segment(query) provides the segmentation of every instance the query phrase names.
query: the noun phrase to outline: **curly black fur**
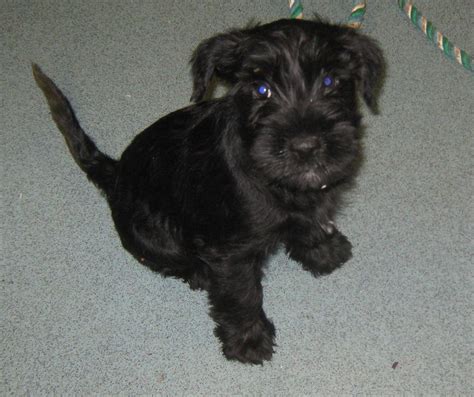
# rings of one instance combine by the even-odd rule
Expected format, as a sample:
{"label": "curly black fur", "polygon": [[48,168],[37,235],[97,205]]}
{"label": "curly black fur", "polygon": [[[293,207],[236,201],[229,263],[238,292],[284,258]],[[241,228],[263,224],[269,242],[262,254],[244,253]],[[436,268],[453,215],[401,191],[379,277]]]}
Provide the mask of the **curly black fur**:
{"label": "curly black fur", "polygon": [[[351,244],[336,228],[333,222],[339,189],[354,176],[359,153],[358,131],[360,116],[357,110],[356,91],[360,91],[368,106],[374,106],[375,91],[383,65],[381,51],[372,40],[350,29],[317,21],[281,20],[272,23],[217,35],[201,43],[192,57],[193,99],[197,104],[181,109],[162,118],[138,135],[117,161],[100,152],[81,128],[67,99],[37,65],[33,65],[35,79],[47,98],[55,121],[62,133],[75,160],[92,181],[103,191],[109,203],[115,224],[123,245],[135,258],[161,274],[183,279],[193,287],[208,291],[212,317],[216,323],[215,333],[222,342],[225,357],[247,363],[260,363],[271,358],[274,346],[275,328],[262,309],[262,268],[266,258],[280,244],[284,244],[289,255],[315,276],[329,273],[351,258]],[[231,85],[229,92],[222,98],[203,101],[214,76]]]}

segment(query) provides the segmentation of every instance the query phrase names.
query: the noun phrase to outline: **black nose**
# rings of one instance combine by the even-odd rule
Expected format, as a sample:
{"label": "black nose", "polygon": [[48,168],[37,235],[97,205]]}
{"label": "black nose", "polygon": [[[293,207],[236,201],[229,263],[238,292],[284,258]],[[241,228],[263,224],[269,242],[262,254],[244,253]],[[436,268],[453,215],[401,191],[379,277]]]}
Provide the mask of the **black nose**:
{"label": "black nose", "polygon": [[311,157],[321,148],[321,144],[319,138],[315,137],[298,137],[292,139],[291,144],[291,149],[299,158],[303,159],[307,159]]}

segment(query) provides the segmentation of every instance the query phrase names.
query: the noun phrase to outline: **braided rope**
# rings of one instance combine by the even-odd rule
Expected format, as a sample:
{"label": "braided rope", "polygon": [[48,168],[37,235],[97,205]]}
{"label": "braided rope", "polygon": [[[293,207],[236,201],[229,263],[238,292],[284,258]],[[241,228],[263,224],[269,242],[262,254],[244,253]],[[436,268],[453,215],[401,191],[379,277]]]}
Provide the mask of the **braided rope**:
{"label": "braided rope", "polygon": [[405,12],[405,13],[415,26],[424,33],[427,38],[431,41],[449,58],[462,66],[469,71],[474,72],[472,64],[472,57],[464,50],[456,46],[445,36],[439,31],[436,28],[431,21],[427,20],[421,13],[412,3],[410,0],[398,0],[399,8]]}
{"label": "braided rope", "polygon": [[[348,19],[347,26],[354,28],[360,28],[366,11],[366,0],[352,0],[353,3],[351,13]],[[303,19],[303,8],[301,0],[289,0],[290,18],[295,19]]]}
{"label": "braided rope", "polygon": [[290,18],[295,19],[302,19],[303,17],[303,6],[302,8],[301,0],[289,0],[290,16]]}
{"label": "braided rope", "polygon": [[357,29],[361,27],[363,19],[365,15],[366,9],[366,1],[364,0],[353,0],[352,10],[350,15],[348,19],[348,23],[347,24],[349,27]]}
{"label": "braided rope", "polygon": [[[472,57],[464,50],[454,45],[448,38],[438,31],[431,21],[427,20],[413,4],[411,0],[397,0],[399,8],[404,11],[413,24],[424,33],[426,37],[436,45],[447,57],[461,65],[467,70],[473,72]],[[352,0],[352,8],[351,13],[348,19],[347,26],[354,28],[360,28],[366,11],[366,0]],[[289,0],[290,13],[290,17],[294,19],[303,19],[303,8],[301,0]]]}

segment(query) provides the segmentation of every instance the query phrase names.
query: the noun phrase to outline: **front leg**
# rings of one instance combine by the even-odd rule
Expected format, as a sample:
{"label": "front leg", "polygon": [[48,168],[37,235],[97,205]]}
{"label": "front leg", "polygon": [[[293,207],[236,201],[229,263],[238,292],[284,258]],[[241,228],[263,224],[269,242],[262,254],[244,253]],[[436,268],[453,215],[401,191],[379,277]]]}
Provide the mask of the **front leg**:
{"label": "front leg", "polygon": [[314,276],[318,276],[328,274],[341,266],[352,257],[351,250],[352,246],[348,239],[342,233],[338,231],[333,222],[327,220],[323,222],[315,222],[310,225],[296,227],[296,230],[289,234],[286,243],[286,248],[289,255],[292,259],[301,263],[304,269],[310,271]]}
{"label": "front leg", "polygon": [[215,333],[222,343],[223,354],[230,360],[237,360],[244,363],[262,364],[264,360],[270,360],[273,353],[275,330],[271,321],[267,319],[262,307],[263,299],[261,280],[262,276],[261,261],[253,259],[241,263],[222,263],[212,266],[211,284],[208,292],[211,306],[211,316],[217,324]]}

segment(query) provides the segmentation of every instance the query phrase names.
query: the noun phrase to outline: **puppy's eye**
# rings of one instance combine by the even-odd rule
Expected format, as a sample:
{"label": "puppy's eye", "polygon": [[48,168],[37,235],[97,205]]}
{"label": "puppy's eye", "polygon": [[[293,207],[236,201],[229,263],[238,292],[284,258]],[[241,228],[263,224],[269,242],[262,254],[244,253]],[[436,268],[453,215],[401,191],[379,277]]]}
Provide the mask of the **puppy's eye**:
{"label": "puppy's eye", "polygon": [[259,82],[256,89],[257,96],[261,98],[266,98],[266,99],[270,98],[272,93],[271,90],[270,86],[266,83],[264,82]]}
{"label": "puppy's eye", "polygon": [[323,79],[323,84],[324,86],[330,88],[328,87],[333,87],[335,84],[335,79],[328,75],[326,75]]}

